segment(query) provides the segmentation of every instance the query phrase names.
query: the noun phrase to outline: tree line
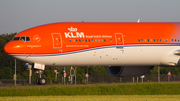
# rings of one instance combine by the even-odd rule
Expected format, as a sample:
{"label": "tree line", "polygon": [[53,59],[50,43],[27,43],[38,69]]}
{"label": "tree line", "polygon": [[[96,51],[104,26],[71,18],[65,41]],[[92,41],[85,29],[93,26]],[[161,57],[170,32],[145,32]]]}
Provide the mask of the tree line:
{"label": "tree line", "polygon": [[[9,33],[11,34],[5,33],[7,34],[0,34],[0,79],[13,79],[14,72],[15,66],[15,59],[5,53],[4,48],[4,47],[6,44],[8,42],[13,39],[13,37],[18,33]],[[83,83],[86,78],[85,75],[87,73],[91,76],[112,76],[107,72],[106,67],[98,66],[96,67],[77,67],[77,83]],[[47,79],[48,83],[50,81],[54,81],[55,77],[54,69],[55,70],[57,70],[59,72],[57,81],[60,82],[63,76],[63,73],[64,67],[50,67],[46,66],[44,73],[43,71],[43,76]],[[26,63],[18,60],[17,59],[17,64],[16,62],[17,68],[17,79],[24,79],[28,80],[29,78],[29,72],[27,69],[28,67],[24,64]],[[179,75],[180,73],[180,68],[178,67],[160,67],[160,73],[166,76],[169,71],[174,75]],[[154,75],[158,74],[158,67],[156,66],[147,74],[154,74]],[[38,75],[35,74],[35,71],[33,71],[32,80],[35,83],[36,78],[40,75]],[[72,67],[66,67],[66,69],[67,77],[70,73],[70,68]]]}

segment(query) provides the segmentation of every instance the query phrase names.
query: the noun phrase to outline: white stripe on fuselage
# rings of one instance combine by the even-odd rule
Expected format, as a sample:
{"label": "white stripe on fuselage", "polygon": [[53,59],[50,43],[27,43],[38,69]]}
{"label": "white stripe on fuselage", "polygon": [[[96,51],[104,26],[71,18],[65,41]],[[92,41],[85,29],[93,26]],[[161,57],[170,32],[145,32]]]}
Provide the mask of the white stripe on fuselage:
{"label": "white stripe on fuselage", "polygon": [[[30,56],[20,55],[11,55],[14,57],[30,63],[41,63],[50,66],[145,66],[164,65],[168,65],[168,62],[177,63],[179,59],[179,56],[174,55],[173,52],[176,50],[180,49],[180,47],[178,46],[162,46],[164,45],[158,46],[139,46],[137,45],[136,47],[126,46],[123,48],[117,48],[114,46],[99,48],[85,50],[67,53],[55,54],[49,55],[51,54],[45,55],[34,55]],[[172,59],[168,59],[168,57],[174,58]]]}

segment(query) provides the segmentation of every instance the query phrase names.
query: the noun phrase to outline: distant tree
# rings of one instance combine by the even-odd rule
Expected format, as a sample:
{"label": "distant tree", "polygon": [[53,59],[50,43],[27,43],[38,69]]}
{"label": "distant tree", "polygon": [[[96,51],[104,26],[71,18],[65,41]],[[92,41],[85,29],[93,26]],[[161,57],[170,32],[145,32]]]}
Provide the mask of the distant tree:
{"label": "distant tree", "polygon": [[[171,74],[175,75],[179,75],[180,73],[180,67],[166,67],[160,66],[160,74],[163,75],[161,74],[167,75],[167,74],[170,70]],[[150,71],[148,74],[158,74],[158,66],[156,66],[151,70]]]}
{"label": "distant tree", "polygon": [[[15,62],[14,63],[15,59],[5,53],[4,48],[4,47],[6,44],[8,42],[13,39],[13,37],[18,33],[13,33],[9,34],[5,33],[7,34],[1,34],[0,37],[0,79],[12,79],[14,74]],[[17,78],[19,79],[20,78],[27,78],[24,76],[28,76],[26,74],[28,73],[23,73],[28,71],[25,71],[27,67],[26,68],[25,63],[18,60],[17,61],[17,76],[18,74]]]}

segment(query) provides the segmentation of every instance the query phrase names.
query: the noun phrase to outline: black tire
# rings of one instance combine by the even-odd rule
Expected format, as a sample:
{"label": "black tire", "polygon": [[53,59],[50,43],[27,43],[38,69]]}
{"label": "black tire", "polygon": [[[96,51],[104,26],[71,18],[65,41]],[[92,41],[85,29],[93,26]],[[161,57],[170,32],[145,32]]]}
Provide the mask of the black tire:
{"label": "black tire", "polygon": [[45,85],[46,83],[46,79],[43,77],[39,79],[40,86],[41,85]]}
{"label": "black tire", "polygon": [[39,83],[40,79],[39,76],[36,80],[36,84],[39,85],[40,85],[40,81]]}

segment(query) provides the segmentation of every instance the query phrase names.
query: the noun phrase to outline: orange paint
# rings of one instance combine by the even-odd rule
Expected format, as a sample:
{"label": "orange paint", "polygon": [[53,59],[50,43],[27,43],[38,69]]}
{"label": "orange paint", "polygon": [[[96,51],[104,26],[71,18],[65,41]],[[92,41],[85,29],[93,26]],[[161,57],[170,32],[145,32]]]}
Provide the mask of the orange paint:
{"label": "orange paint", "polygon": [[[9,42],[5,48],[5,51],[9,54],[49,54],[64,53],[88,49],[105,46],[122,45],[127,45],[158,44],[179,44],[180,42],[178,41],[179,37],[179,28],[180,24],[176,23],[83,23],[85,22],[79,23],[72,23],[68,22],[70,23],[57,23],[44,25],[32,28],[21,32],[14,37],[19,37],[26,36],[30,37],[30,41],[25,42],[25,41],[14,41]],[[172,42],[172,39],[176,39],[177,41]],[[15,49],[10,49],[11,45]],[[164,41],[167,39],[169,41]],[[149,38],[149,43],[148,41]],[[75,42],[72,41],[74,40]]]}

